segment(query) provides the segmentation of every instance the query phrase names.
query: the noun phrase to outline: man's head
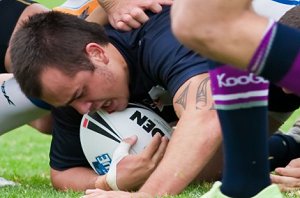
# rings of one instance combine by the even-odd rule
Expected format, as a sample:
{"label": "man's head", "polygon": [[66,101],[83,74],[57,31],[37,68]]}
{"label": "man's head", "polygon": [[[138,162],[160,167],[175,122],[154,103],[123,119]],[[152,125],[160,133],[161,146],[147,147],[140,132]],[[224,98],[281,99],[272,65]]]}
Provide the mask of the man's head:
{"label": "man's head", "polygon": [[32,16],[28,21],[23,24],[13,37],[11,41],[11,55],[14,74],[24,93],[29,97],[40,98],[55,106],[71,105],[76,108],[79,112],[83,113],[101,108],[107,108],[109,111],[120,110],[127,104],[128,97],[127,78],[124,68],[125,62],[109,43],[108,38],[103,28],[97,24],[89,23],[74,16],[56,12],[50,12]]}

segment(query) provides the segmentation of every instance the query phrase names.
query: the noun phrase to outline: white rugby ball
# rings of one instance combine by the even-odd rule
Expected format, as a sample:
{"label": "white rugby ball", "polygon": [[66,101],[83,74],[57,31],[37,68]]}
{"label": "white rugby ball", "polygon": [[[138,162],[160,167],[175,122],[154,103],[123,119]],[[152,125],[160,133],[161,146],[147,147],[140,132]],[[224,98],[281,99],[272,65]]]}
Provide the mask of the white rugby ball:
{"label": "white rugby ball", "polygon": [[171,137],[172,129],[167,122],[151,110],[139,104],[129,104],[127,108],[123,111],[119,112],[108,113],[104,111],[99,111],[83,115],[80,127],[80,139],[82,148],[86,158],[95,172],[101,175],[106,174],[108,171],[110,166],[114,151],[121,141],[125,138],[135,135],[138,137],[137,143],[130,149],[130,153],[133,154],[139,153],[148,145],[155,133],[159,132],[163,135],[169,138]]}

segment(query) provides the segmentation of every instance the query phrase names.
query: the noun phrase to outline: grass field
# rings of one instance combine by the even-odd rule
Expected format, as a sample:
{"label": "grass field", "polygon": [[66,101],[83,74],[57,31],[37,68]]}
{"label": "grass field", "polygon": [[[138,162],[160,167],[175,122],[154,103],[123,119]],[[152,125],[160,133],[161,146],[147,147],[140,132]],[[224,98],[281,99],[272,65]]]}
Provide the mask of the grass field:
{"label": "grass field", "polygon": [[[78,192],[58,192],[52,188],[49,177],[49,159],[48,155],[50,146],[51,136],[42,134],[28,126],[23,126],[0,137],[0,176],[3,176],[20,184],[16,187],[6,187],[0,188],[0,198],[51,198],[64,197],[68,198],[79,197],[84,193]],[[181,194],[177,196],[171,196],[178,198],[189,198],[198,197],[209,189],[210,184],[201,184],[197,185],[191,185]],[[300,109],[283,125],[282,129],[286,131],[292,124],[295,119],[300,116]],[[48,7],[52,7],[60,4],[63,0],[37,0]],[[293,198],[300,197],[298,192],[287,193],[285,197]]]}
{"label": "grass field", "polygon": [[[6,187],[0,188],[0,198],[42,198],[53,198],[64,197],[69,198],[76,197],[80,197],[83,193],[73,192],[59,192],[53,189],[50,183],[49,170],[49,160],[48,155],[50,146],[51,136],[42,134],[28,126],[23,126],[0,137],[0,176],[3,176],[20,184],[16,187]],[[190,185],[182,194],[172,197],[181,198],[189,198],[198,197],[202,194],[207,191],[211,184],[200,184],[198,185]],[[288,128],[296,117],[300,116],[300,111],[298,110],[289,120],[285,125],[284,128]],[[300,197],[299,192],[287,193],[285,197],[293,198]]]}

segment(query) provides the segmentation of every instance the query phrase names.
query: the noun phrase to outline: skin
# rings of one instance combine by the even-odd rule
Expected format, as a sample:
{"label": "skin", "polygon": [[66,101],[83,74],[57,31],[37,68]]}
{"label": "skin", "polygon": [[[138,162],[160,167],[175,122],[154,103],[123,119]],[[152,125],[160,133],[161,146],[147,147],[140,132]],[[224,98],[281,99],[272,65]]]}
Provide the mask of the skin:
{"label": "skin", "polygon": [[[145,152],[144,152],[137,156],[133,157],[133,159],[128,157],[128,160],[124,160],[119,164],[120,168],[118,168],[118,182],[123,189],[131,188],[129,186],[135,187],[135,185],[140,185],[141,180],[145,180],[153,170],[161,158],[157,156],[162,156],[165,150],[167,143],[166,139],[159,137],[155,137]],[[76,167],[61,171],[50,169],[51,180],[53,187],[59,190],[65,190],[69,189],[82,191],[88,188],[99,188],[109,190],[105,180],[106,177],[97,175],[91,168],[81,167]],[[27,7],[20,16],[14,31],[15,32],[23,21],[33,14],[50,11],[48,9],[39,4],[34,4]],[[50,115],[32,122],[31,126],[41,131],[49,133],[52,129],[52,116]],[[101,24],[106,23],[106,15],[100,7],[86,19],[89,21],[96,22]],[[11,71],[10,48],[8,48],[5,59],[6,70]],[[0,74],[0,81],[6,80],[14,76],[11,74]],[[141,171],[143,167],[149,167],[148,171]],[[131,178],[132,183],[125,182],[130,178]],[[135,141],[129,140],[129,143],[134,144]],[[127,172],[121,170],[125,168]]]}
{"label": "skin", "polygon": [[280,188],[282,191],[286,191],[299,190],[300,186],[300,158],[297,158],[293,160],[285,167],[276,168],[275,170],[275,174],[271,175],[271,179],[273,183],[278,184]]}
{"label": "skin", "polygon": [[[135,155],[130,155],[121,160],[117,167],[117,183],[120,189],[128,190],[137,189],[143,184],[146,179],[150,175],[162,158],[166,148],[167,144],[167,139],[162,137],[158,134],[153,137],[152,142],[146,147],[144,151],[139,154]],[[71,189],[76,190],[84,190],[90,188],[100,188],[106,190],[111,190],[109,186],[106,183],[106,176],[100,176],[95,173],[91,168],[81,167],[75,167],[62,171],[58,171],[51,168],[51,176],[52,184],[55,188],[63,190]],[[126,138],[124,141],[132,145],[137,141],[136,135],[135,137]]]}
{"label": "skin", "polygon": [[[208,57],[217,61],[227,63],[241,69],[246,69],[266,30],[269,22],[267,18],[257,15],[251,8],[251,0],[236,0],[228,1],[224,5],[224,1],[218,0],[205,1],[203,0],[187,0],[183,1],[175,1],[172,7],[171,18],[172,16],[172,29],[175,35],[183,44]],[[275,169],[275,175],[271,175],[272,182],[278,184],[284,191],[299,188],[300,184],[299,180],[299,176],[300,159],[299,158],[290,162],[288,166]],[[290,93],[290,91],[285,89],[286,93]]]}
{"label": "skin", "polygon": [[224,4],[224,1],[218,0],[207,1],[203,0],[187,0],[183,1],[174,1],[171,14],[172,20],[172,30],[179,41],[203,55],[211,59],[221,62],[236,66],[238,68],[245,69],[258,46],[268,25],[268,19],[258,15],[251,9],[251,0],[232,0]]}
{"label": "skin", "polygon": [[[118,172],[117,179],[118,186],[122,189],[131,190],[136,188],[141,185],[155,168],[152,164],[157,164],[160,159],[154,156],[161,156],[165,151],[167,141],[163,138],[155,137],[148,147],[151,152],[146,152],[140,155],[134,156],[129,156],[125,158],[118,164],[117,171]],[[86,20],[90,22],[95,22],[101,25],[107,24],[110,16],[110,21],[114,26],[114,21],[116,22],[129,10],[133,9],[139,12],[131,19],[135,21],[135,17],[139,20],[139,23],[143,23],[148,19],[143,10],[148,9],[158,12],[161,10],[161,5],[164,4],[168,5],[172,1],[153,0],[149,1],[130,1],[130,5],[127,1],[105,1],[106,6],[98,7],[90,14]],[[110,190],[106,183],[104,176],[97,175],[91,168],[81,167],[74,167],[63,171],[56,170],[51,168],[50,170],[51,176],[51,180],[53,187],[59,190],[63,190],[70,189],[78,191],[82,191],[87,189],[96,187],[101,189]],[[74,102],[73,106],[78,106],[81,112],[86,112],[91,103],[85,103],[83,99]],[[99,101],[94,108],[99,105],[103,107],[107,106],[106,110],[111,111],[109,108],[109,103],[115,104],[116,99],[108,99],[110,100]],[[128,96],[121,96],[119,99],[124,101],[122,107],[126,103]],[[109,11],[109,18],[107,15],[106,11]],[[132,182],[127,182],[129,177]],[[149,167],[146,171],[143,167]],[[121,5],[124,8],[119,9]],[[107,8],[105,10],[101,7]],[[123,25],[119,28],[122,29]],[[108,2],[114,2],[112,4]],[[128,23],[131,23],[129,19]]]}
{"label": "skin", "polygon": [[[104,48],[94,43],[87,44],[87,52],[90,56],[93,64],[98,66],[94,72],[86,71],[81,72],[72,77],[67,76],[56,69],[48,68],[42,73],[41,77],[44,90],[42,99],[55,106],[71,105],[82,114],[100,109],[104,109],[109,112],[120,111],[127,107],[129,94],[128,89],[128,73],[125,61],[118,51],[111,44]],[[167,143],[166,139],[156,135],[149,146],[140,154],[136,156],[128,156],[118,164],[118,184],[120,188],[125,190],[130,189],[130,190],[138,188],[149,176],[161,159],[165,151]],[[105,180],[105,176],[98,176],[91,168],[75,167],[62,171],[51,169],[51,178],[54,187],[61,190],[71,189],[76,190],[85,190],[88,188],[99,188],[109,190]],[[99,85],[101,91],[95,92],[94,85]],[[120,65],[116,68],[114,65]],[[130,178],[131,183],[127,179]],[[56,78],[51,78],[56,75]],[[110,58],[112,56],[117,58]],[[147,169],[144,167],[150,167]]]}
{"label": "skin", "polygon": [[[157,156],[162,156],[167,145],[167,141],[156,136],[149,146],[150,153],[149,151],[137,156],[129,156],[123,159],[118,165],[118,186],[122,189],[127,190],[137,188],[142,185],[156,167],[158,162],[161,159]],[[75,167],[62,171],[55,170],[51,168],[51,180],[53,187],[59,190],[73,189],[74,190],[84,190],[90,188],[100,188],[106,190],[110,190],[105,181],[105,176],[98,176],[92,169],[84,167]],[[203,181],[203,179],[209,180],[220,176],[220,171],[222,163],[220,148],[219,151],[209,163],[204,168],[201,164],[202,169],[194,181]],[[161,187],[161,194],[167,193],[171,194],[175,194],[180,191],[185,186],[189,183],[187,180],[176,183],[176,178],[171,184]],[[92,13],[87,20],[97,22],[101,24],[105,23],[105,15],[103,15],[103,10],[97,9],[100,14],[98,14]],[[37,4],[28,7],[24,12],[20,18],[26,17],[27,14],[43,11],[40,6]],[[144,187],[145,189],[149,188],[148,192],[151,194],[151,187],[155,188],[161,184],[154,185],[150,184],[156,182],[153,176]],[[74,103],[85,112],[88,106],[82,105],[82,101],[76,102]],[[173,191],[171,186],[179,186],[179,190]],[[152,167],[146,172],[144,172],[143,166]],[[202,159],[208,159],[210,155],[206,154]],[[217,145],[219,140],[219,136],[215,134],[211,134],[217,136]],[[46,125],[40,124],[40,129]],[[132,182],[131,183],[127,182],[129,177]],[[132,140],[127,140],[132,144],[133,144]],[[208,173],[215,173],[215,175],[207,174]],[[41,122],[38,122],[34,125],[36,126]],[[8,65],[10,64],[9,57],[8,60]],[[101,14],[104,17],[99,17]],[[190,177],[195,177],[190,174]],[[45,123],[52,123],[48,121]],[[144,22],[143,19],[140,23]],[[146,187],[150,185],[150,188]]]}
{"label": "skin", "polygon": [[[173,99],[173,106],[179,118],[176,128],[169,143],[163,158],[144,184],[138,191],[152,195],[178,194],[201,173],[207,163],[212,157],[219,147],[221,142],[221,133],[216,111],[212,109],[213,105],[207,72],[193,77],[185,82],[177,91]],[[86,53],[96,68],[95,71],[81,71],[71,77],[56,69],[49,66],[41,73],[42,86],[43,88],[42,99],[55,106],[70,105],[80,112],[84,113],[102,108],[108,111],[121,111],[126,107],[128,100],[128,69],[126,63],[121,55],[115,47],[110,44],[104,47],[94,43],[89,43],[86,47]],[[99,91],[96,93],[94,87],[97,87]],[[186,167],[189,167],[189,171],[186,171]],[[164,180],[168,177],[168,183]],[[182,161],[186,163],[177,163]]]}
{"label": "skin", "polygon": [[[164,158],[156,171],[151,176],[138,193],[116,192],[112,191],[108,192],[104,192],[100,190],[88,190],[87,193],[92,195],[108,197],[145,197],[147,196],[167,194],[177,194],[189,183],[194,179],[194,181],[201,181],[214,178],[215,179],[220,175],[222,163],[222,159],[219,144],[221,138],[218,133],[219,128],[215,129],[204,128],[199,134],[194,134],[186,138],[182,131],[189,130],[193,132],[195,128],[202,128],[203,124],[199,127],[200,123],[191,123],[191,126],[185,126],[184,120],[194,120],[194,116],[199,116],[200,112],[194,113],[195,109],[199,110],[199,106],[190,98],[195,98],[195,90],[197,86],[192,85],[195,81],[189,81],[178,90],[178,94],[174,98],[174,106],[181,120],[180,126],[176,131],[176,140],[172,139],[166,155],[168,158]],[[71,188],[79,189],[94,188],[94,181],[99,181],[102,185],[102,189],[107,189],[103,181],[103,177],[99,177],[90,169],[79,167],[80,168],[69,169],[66,171],[59,171],[51,170],[51,175],[63,175],[63,179],[52,176],[53,180],[58,181],[63,181],[66,179],[65,185],[58,185],[60,189],[71,187]],[[203,150],[204,147],[208,152],[211,148],[211,153],[193,153],[198,157],[196,159],[189,156],[189,158],[200,162],[198,164],[191,168],[191,172],[186,175],[183,174],[183,167],[179,166],[176,170],[178,164],[176,160],[180,160],[180,155],[178,155],[173,159],[175,147],[180,146],[181,144],[183,150],[185,141],[197,142],[195,138],[199,138],[200,142],[203,142],[203,145],[199,144],[193,147]],[[111,95],[107,96],[100,95],[97,101],[98,95],[90,98],[90,102],[87,96],[81,98],[77,101],[74,101],[71,105],[83,112],[96,109],[100,106],[110,111],[113,111],[122,109],[123,101],[127,101],[124,97],[120,97],[115,103],[119,105],[113,106],[108,105],[110,102],[106,103],[108,98],[112,97]],[[128,22],[126,26],[121,25],[115,28],[127,30],[137,27],[148,19],[143,17],[136,17],[142,20],[136,22]],[[205,122],[215,124],[215,112],[201,109],[202,113],[209,119],[204,119],[199,122]],[[85,178],[88,178],[86,182],[82,180],[82,186],[78,185],[74,180],[68,181],[67,178],[72,178],[75,173],[77,174],[82,171]],[[189,92],[185,99],[188,98],[188,102],[184,104],[176,101],[185,101],[178,98],[183,99],[181,94]],[[118,164],[118,168],[125,167],[126,161],[131,162],[126,157]],[[196,80],[196,82],[203,82],[205,78],[205,75]],[[205,130],[210,131],[217,131],[209,135],[205,134]],[[210,162],[209,159],[218,148],[218,151]],[[167,183],[162,179],[167,177],[171,180]],[[66,103],[62,100],[56,104],[59,105]],[[166,166],[171,166],[170,171],[163,167]],[[180,33],[187,33],[181,27]],[[207,98],[210,102],[210,93],[207,93]],[[217,173],[213,176],[210,174],[206,175],[206,173],[213,173],[213,172]],[[119,17],[120,24],[125,23]],[[114,24],[114,19],[110,19],[111,23]],[[121,15],[121,13],[115,13],[115,16]],[[103,61],[102,61],[102,66],[107,64]],[[122,4],[113,4],[117,7]],[[123,186],[121,181],[117,184]],[[123,12],[125,9],[118,9]],[[189,13],[183,12],[186,16]],[[184,3],[178,1],[175,3]],[[135,20],[134,18],[127,21]],[[131,1],[135,3],[139,1]],[[196,179],[194,175],[198,175]],[[128,5],[123,5],[124,8]],[[217,146],[212,146],[213,143]],[[92,82],[99,82],[98,80]],[[208,163],[205,167],[205,165],[207,161]],[[122,188],[120,189],[126,189],[126,187]],[[189,108],[185,105],[188,104]],[[67,98],[71,98],[69,95]],[[109,102],[112,99],[108,99]],[[128,25],[131,23],[132,26]],[[191,97],[190,94],[194,95]],[[192,82],[192,84],[187,84]],[[207,88],[209,91],[209,86]],[[198,88],[199,91],[200,86]]]}
{"label": "skin", "polygon": [[[189,179],[179,183],[174,179],[171,184],[165,187],[161,186],[161,184],[156,181],[155,177],[160,178],[160,173],[148,181],[145,186],[146,187],[154,183],[161,188],[161,194],[167,193],[171,194],[175,194],[180,191],[196,176],[195,181],[212,180],[217,179],[221,176],[222,158],[219,144],[220,140],[219,126],[217,122],[215,129],[207,129],[216,131],[217,132],[207,136],[212,140],[211,144],[216,146],[209,146],[213,149],[211,154],[199,155],[204,159],[198,166],[203,167],[201,168],[197,167],[198,171],[193,170],[190,175]],[[62,190],[68,189],[79,190],[84,190],[88,188],[95,188],[94,181],[102,181],[97,187],[103,189],[107,189],[103,178],[96,175],[92,169],[80,167],[80,168],[75,167],[64,171],[58,171],[51,168],[51,177],[53,186],[57,189]],[[153,5],[148,1],[142,0],[144,1],[130,1],[129,5],[127,1],[124,6],[125,1],[119,1],[119,3],[109,4],[114,6],[109,7],[101,6],[106,8],[106,12],[109,9],[118,11],[117,13],[109,12],[111,17],[115,19],[110,21],[115,28],[114,21],[118,21],[123,14],[134,8],[134,10],[139,10],[137,17],[133,17],[132,20],[139,19],[138,23],[142,23],[149,19],[145,17],[145,13],[140,11],[148,8],[155,12],[153,7],[160,7],[154,4]],[[132,165],[141,164],[131,160],[127,160],[128,156],[118,163],[118,175],[124,175],[124,177],[120,176],[120,180],[118,177],[118,186],[122,187],[122,177],[128,184],[128,180],[126,174],[121,172],[121,167],[127,167],[127,162],[129,167],[135,167]],[[103,24],[107,23],[107,18],[101,8],[97,8],[86,20]],[[78,107],[81,112],[85,112],[92,105],[84,103],[84,99],[82,97],[81,100],[76,101],[73,105]],[[208,118],[212,117],[212,125],[215,125],[215,111],[208,111]],[[140,177],[144,178],[143,183],[150,174],[140,172]],[[79,180],[69,178],[73,178],[75,174],[79,175],[82,173],[83,177]],[[206,93],[207,101],[211,102],[210,92]],[[159,2],[169,4],[168,1],[151,1],[154,2]],[[127,172],[131,176],[138,171]],[[116,8],[122,6],[124,9],[113,9],[115,5]],[[200,147],[202,151],[204,146],[197,145],[196,149]],[[207,134],[202,136],[205,142]],[[219,146],[218,152],[214,155],[213,154]],[[118,28],[122,28],[124,21],[121,21],[121,26]],[[208,160],[210,156],[214,158],[210,161]],[[160,145],[164,145],[164,141],[161,141]],[[156,190],[152,190],[152,193],[156,193]],[[206,87],[209,92],[210,86]],[[204,80],[208,75],[204,75]],[[130,189],[129,187],[120,189]],[[132,26],[126,30],[133,28]],[[98,104],[102,104],[98,100]],[[109,110],[107,106],[105,110]],[[196,137],[200,138],[200,134]],[[203,131],[207,130],[204,127]],[[134,170],[140,169],[138,167]],[[203,160],[196,158],[200,161]],[[139,162],[138,158],[135,158]],[[57,105],[62,105],[58,103]]]}
{"label": "skin", "polygon": [[129,1],[115,0],[98,0],[99,3],[104,9],[108,15],[108,19],[110,23],[114,28],[126,31],[139,27],[149,19],[148,15],[143,10],[150,10],[155,13],[161,12],[163,5],[170,5],[174,2],[171,0],[133,0]]}

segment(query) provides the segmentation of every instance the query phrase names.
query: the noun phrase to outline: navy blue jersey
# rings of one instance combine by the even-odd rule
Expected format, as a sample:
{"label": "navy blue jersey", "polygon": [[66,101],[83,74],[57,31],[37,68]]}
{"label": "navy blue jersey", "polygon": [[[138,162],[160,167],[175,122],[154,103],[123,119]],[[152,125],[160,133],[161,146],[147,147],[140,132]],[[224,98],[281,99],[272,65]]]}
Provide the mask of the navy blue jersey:
{"label": "navy blue jersey", "polygon": [[[123,32],[115,30],[110,26],[105,27],[111,42],[121,53],[124,57],[129,67],[130,79],[130,102],[134,102],[143,104],[151,108],[164,118],[168,123],[177,119],[172,106],[172,98],[180,86],[191,77],[208,71],[208,65],[207,60],[181,45],[175,38],[172,33],[170,27],[169,7],[165,7],[163,11],[159,14],[149,14],[150,20],[139,29],[129,32]],[[80,145],[79,134],[79,127],[82,116],[78,114],[75,110],[70,108],[59,108],[53,110],[54,120],[53,140],[51,145],[50,160],[51,167],[58,170],[62,170],[77,166],[89,166],[85,158]],[[160,106],[155,105],[160,103]]]}
{"label": "navy blue jersey", "polygon": [[20,16],[26,7],[32,3],[34,2],[26,0],[21,1],[15,0],[3,0],[1,1],[0,2],[0,32],[0,73],[5,73],[6,71],[4,65],[6,50],[7,50],[9,41],[12,33]]}
{"label": "navy blue jersey", "polygon": [[110,25],[106,29],[108,34],[111,39],[111,43],[117,47],[123,55],[129,65],[131,76],[131,83],[130,87],[132,98],[138,100],[145,97],[145,90],[149,90],[154,86],[158,85],[169,91],[171,97],[173,97],[179,87],[188,79],[194,76],[208,71],[207,59],[200,56],[180,44],[173,35],[170,28],[170,18],[169,13],[170,7],[165,7],[162,13],[158,14],[153,14],[149,21],[139,29],[128,32],[121,32],[115,31]]}
{"label": "navy blue jersey", "polygon": [[[151,108],[168,122],[175,121],[177,118],[173,110],[172,103],[172,99],[177,90],[185,81],[194,76],[208,71],[207,60],[184,47],[176,40],[171,31],[170,26],[169,7],[165,7],[161,13],[157,14],[148,13],[151,19],[139,29],[128,32],[124,32],[115,30],[110,26],[105,27],[111,42],[121,53],[124,57],[128,65],[130,73],[130,102],[140,103]],[[53,139],[51,144],[50,161],[51,167],[57,170],[63,170],[78,166],[83,166],[88,167],[89,165],[82,151],[79,138],[79,127],[82,116],[70,107],[53,109],[54,121]],[[282,89],[272,86],[271,98],[275,101],[280,96],[277,94],[281,93],[281,99],[285,102],[279,104],[272,102],[270,108],[274,111],[290,111],[298,107],[300,100],[295,96],[283,94]]]}

